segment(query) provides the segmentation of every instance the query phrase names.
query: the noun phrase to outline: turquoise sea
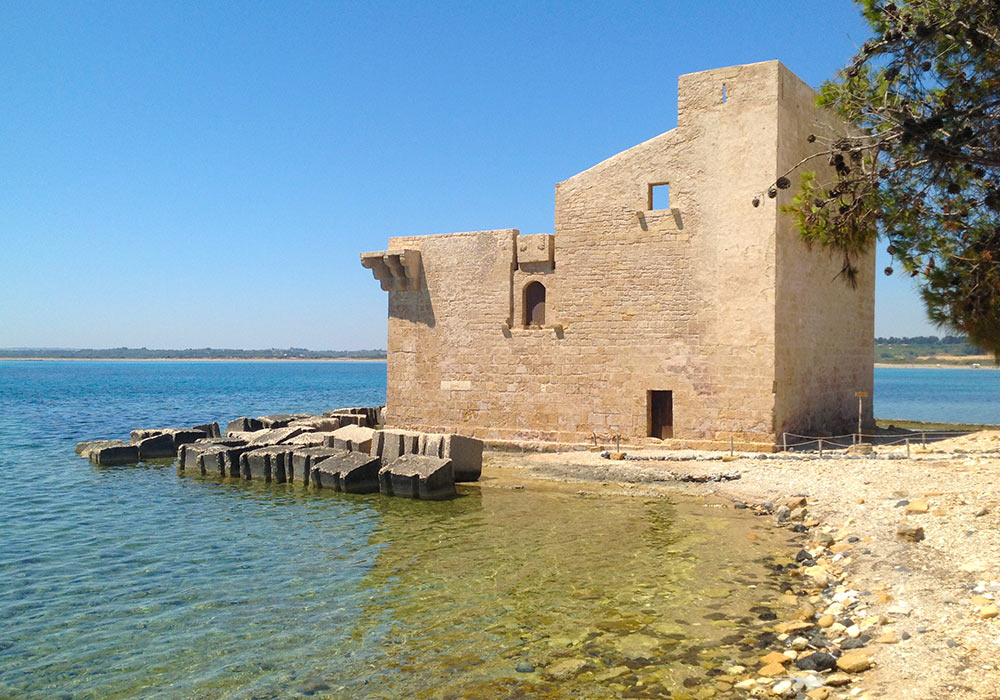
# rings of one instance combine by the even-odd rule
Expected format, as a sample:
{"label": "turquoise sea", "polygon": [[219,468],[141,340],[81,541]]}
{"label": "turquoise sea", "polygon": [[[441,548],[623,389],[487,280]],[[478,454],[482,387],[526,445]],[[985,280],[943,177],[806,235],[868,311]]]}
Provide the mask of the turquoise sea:
{"label": "turquoise sea", "polygon": [[[131,428],[185,425],[274,412],[317,412],[341,405],[378,404],[385,399],[384,363],[182,362],[0,362],[0,698],[142,698],[457,697],[693,697],[704,687],[728,697],[721,670],[732,663],[751,663],[768,639],[764,620],[782,607],[783,580],[774,567],[795,550],[759,518],[697,500],[579,495],[574,490],[515,490],[484,483],[462,487],[460,497],[440,504],[312,491],[298,486],[183,477],[169,461],[100,469],[73,453],[77,440],[126,436]],[[880,416],[999,422],[1000,371],[891,369],[876,374],[876,406]],[[572,670],[559,678],[541,671],[561,663]]]}
{"label": "turquoise sea", "polygon": [[874,413],[877,418],[914,420],[936,422],[1000,424],[1000,370],[991,369],[917,368],[880,368],[875,369],[874,394]]}
{"label": "turquoise sea", "polygon": [[166,362],[1,362],[0,375],[0,698],[336,698],[659,697],[690,698],[703,685],[726,697],[720,669],[734,663],[750,663],[769,640],[765,621],[781,608],[782,577],[774,568],[795,550],[761,519],[700,501],[581,495],[575,491],[502,488],[485,483],[461,487],[460,497],[443,503],[311,491],[300,486],[180,476],[170,461],[101,469],[74,455],[74,443],[92,437],[126,437],[130,428],[181,425],[275,412],[320,411],[342,405],[377,404],[384,400],[384,363]]}

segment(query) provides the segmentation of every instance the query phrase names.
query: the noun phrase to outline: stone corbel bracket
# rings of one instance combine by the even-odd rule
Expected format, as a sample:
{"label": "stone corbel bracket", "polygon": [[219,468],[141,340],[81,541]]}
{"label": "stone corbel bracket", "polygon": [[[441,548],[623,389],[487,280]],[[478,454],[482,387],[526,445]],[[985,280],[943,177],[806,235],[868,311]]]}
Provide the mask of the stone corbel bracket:
{"label": "stone corbel bracket", "polygon": [[364,268],[371,269],[376,280],[380,282],[383,291],[396,291],[419,290],[421,286],[421,255],[418,250],[406,249],[407,250],[370,252],[361,254],[361,263]]}

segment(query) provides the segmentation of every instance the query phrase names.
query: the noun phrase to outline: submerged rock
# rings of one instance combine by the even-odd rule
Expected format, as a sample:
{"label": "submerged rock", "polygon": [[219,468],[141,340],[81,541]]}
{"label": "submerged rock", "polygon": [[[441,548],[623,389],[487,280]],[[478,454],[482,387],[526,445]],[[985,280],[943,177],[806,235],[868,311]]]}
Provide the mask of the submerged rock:
{"label": "submerged rock", "polygon": [[544,671],[545,675],[555,680],[564,680],[576,675],[582,671],[588,665],[588,661],[584,659],[574,658],[570,658],[556,662],[546,667]]}
{"label": "submerged rock", "polygon": [[632,633],[615,641],[614,645],[617,650],[622,656],[631,661],[636,661],[642,659],[651,659],[655,657],[661,643],[658,638],[648,635],[640,633]]}

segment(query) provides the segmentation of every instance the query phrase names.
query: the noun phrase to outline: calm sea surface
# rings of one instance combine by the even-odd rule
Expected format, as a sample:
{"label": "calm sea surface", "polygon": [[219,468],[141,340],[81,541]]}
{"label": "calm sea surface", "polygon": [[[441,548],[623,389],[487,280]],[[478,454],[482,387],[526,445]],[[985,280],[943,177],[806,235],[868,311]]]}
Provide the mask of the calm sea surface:
{"label": "calm sea surface", "polygon": [[956,422],[1000,424],[1000,370],[987,369],[907,368],[876,368],[874,378],[874,413],[877,418],[917,420],[935,422]]}
{"label": "calm sea surface", "polygon": [[[675,698],[692,697],[701,685],[716,688],[715,670],[734,662],[751,663],[768,639],[761,616],[783,605],[773,563],[793,550],[759,518],[695,501],[606,497],[468,485],[455,500],[434,503],[313,491],[297,486],[180,476],[170,461],[101,469],[74,455],[74,442],[95,437],[125,437],[131,428],[192,424],[274,412],[320,411],[342,405],[376,404],[385,400],[384,363],[0,362],[0,698],[208,698],[389,697],[444,698],[652,696],[670,690]],[[532,669],[560,663],[577,670],[555,681]]]}

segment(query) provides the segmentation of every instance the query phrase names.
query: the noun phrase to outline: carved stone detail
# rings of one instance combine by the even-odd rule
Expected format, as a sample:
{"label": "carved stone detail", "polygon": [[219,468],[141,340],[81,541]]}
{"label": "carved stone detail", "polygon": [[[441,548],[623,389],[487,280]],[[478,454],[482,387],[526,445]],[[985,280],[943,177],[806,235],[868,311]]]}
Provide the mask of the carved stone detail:
{"label": "carved stone detail", "polygon": [[379,281],[382,289],[386,291],[397,291],[418,290],[421,286],[421,258],[419,250],[405,249],[407,250],[370,252],[361,254],[361,262],[362,266],[373,271],[374,278]]}
{"label": "carved stone detail", "polygon": [[534,234],[532,235],[519,235],[517,239],[517,263],[522,270],[525,266],[546,265],[551,266],[554,262],[554,234]]}

